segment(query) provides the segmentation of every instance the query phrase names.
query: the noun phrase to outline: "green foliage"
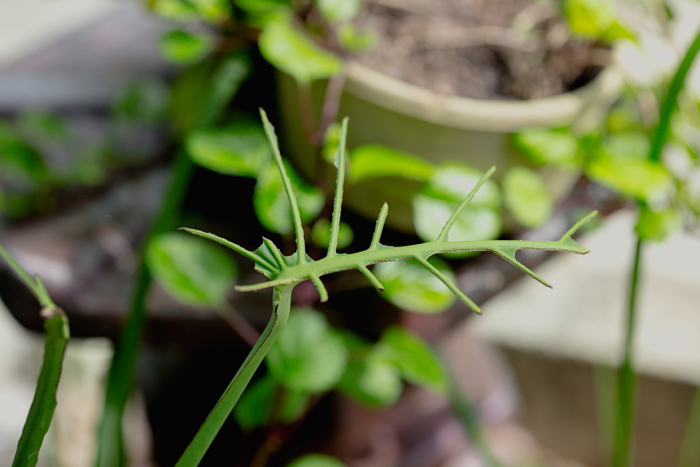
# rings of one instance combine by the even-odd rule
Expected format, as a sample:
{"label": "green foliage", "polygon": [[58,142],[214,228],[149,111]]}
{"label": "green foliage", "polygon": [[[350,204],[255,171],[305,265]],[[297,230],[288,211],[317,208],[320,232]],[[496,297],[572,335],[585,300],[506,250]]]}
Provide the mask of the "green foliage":
{"label": "green foliage", "polygon": [[215,172],[228,175],[255,177],[259,175],[262,171],[272,160],[269,146],[265,137],[265,133],[260,125],[245,120],[222,128],[209,128],[190,132],[185,141],[185,147],[195,163]]}
{"label": "green foliage", "polygon": [[349,175],[350,180],[355,183],[380,177],[397,177],[424,182],[428,181],[435,170],[432,165],[417,156],[410,154],[385,146],[372,144],[358,147],[351,152],[349,158],[350,162]]}
{"label": "green foliage", "polygon": [[271,375],[289,389],[314,393],[325,391],[334,386],[340,379],[343,374],[348,357],[347,351],[342,340],[331,328],[323,315],[311,309],[293,309],[286,326],[269,351],[266,362]]}
{"label": "green foliage", "polygon": [[[239,425],[246,430],[273,424],[290,424],[298,420],[304,413],[309,401],[309,397],[306,391],[299,391],[281,387],[275,378],[268,374],[250,385],[243,394],[240,403],[234,408],[234,416]],[[281,402],[276,401],[277,397],[281,397]],[[278,413],[272,414],[276,408]]]}
{"label": "green foliage", "polygon": [[542,225],[550,218],[553,211],[553,201],[540,175],[536,172],[521,166],[517,166],[508,170],[504,175],[502,181],[502,186],[504,194],[504,204],[519,223],[531,229]]}
{"label": "green foliage", "polygon": [[[329,220],[325,218],[320,218],[314,223],[311,234],[313,243],[321,247],[327,248],[330,243],[330,229],[331,225]],[[339,229],[337,241],[337,248],[342,249],[348,246],[352,243],[354,235],[352,229],[349,224],[342,222],[339,225]]]}
{"label": "green foliage", "polygon": [[343,63],[339,58],[323,49],[317,45],[301,31],[297,30],[292,24],[289,17],[281,16],[275,20],[269,21],[265,26],[258,40],[260,51],[263,57],[275,67],[293,77],[299,82],[306,83],[316,80],[330,77],[342,71]]}
{"label": "green foliage", "polygon": [[[450,307],[454,303],[455,297],[442,281],[427,270],[416,260],[406,260],[402,261],[381,263],[374,268],[374,273],[384,286],[384,291],[380,295],[398,307],[410,311],[424,313],[439,313]],[[452,282],[456,279],[448,265],[437,257],[433,257],[428,261]]]}
{"label": "green foliage", "polygon": [[169,294],[184,303],[220,309],[225,302],[228,294],[237,277],[237,267],[234,261],[217,246],[203,240],[177,233],[166,233],[152,239],[147,246],[145,260],[153,277]]}
{"label": "green foliage", "polygon": [[562,10],[569,24],[574,33],[592,39],[603,39],[609,41],[613,41],[622,38],[633,39],[634,35],[618,16],[615,10],[615,2],[608,0],[565,0],[562,4]]}
{"label": "green foliage", "polygon": [[551,164],[562,167],[569,168],[578,168],[580,163],[578,155],[578,142],[577,137],[569,133],[568,129],[564,128],[552,129],[541,129],[532,129],[524,130],[513,135],[513,141],[518,148],[535,163],[540,165]]}
{"label": "green foliage", "polygon": [[348,21],[354,18],[360,10],[361,4],[361,0],[317,0],[317,6],[323,17],[330,22],[335,22]]}
{"label": "green foliage", "polygon": [[376,34],[368,30],[361,30],[352,23],[347,23],[339,26],[337,33],[336,38],[340,46],[353,53],[361,53],[373,47],[377,40]]}
{"label": "green foliage", "polygon": [[330,456],[318,454],[309,454],[297,459],[291,463],[286,466],[289,467],[345,467],[345,464],[338,460]]}
{"label": "green foliage", "polygon": [[144,78],[136,81],[130,84],[118,97],[113,105],[113,111],[117,116],[121,116],[132,120],[153,123],[161,121],[165,116],[167,112],[168,102],[170,96],[170,92],[166,85],[160,80]]}
{"label": "green foliage", "polygon": [[160,39],[160,49],[163,56],[173,63],[182,65],[189,64],[199,61],[212,51],[214,44],[214,38],[210,35],[206,33],[193,33],[179,29],[167,33]]}

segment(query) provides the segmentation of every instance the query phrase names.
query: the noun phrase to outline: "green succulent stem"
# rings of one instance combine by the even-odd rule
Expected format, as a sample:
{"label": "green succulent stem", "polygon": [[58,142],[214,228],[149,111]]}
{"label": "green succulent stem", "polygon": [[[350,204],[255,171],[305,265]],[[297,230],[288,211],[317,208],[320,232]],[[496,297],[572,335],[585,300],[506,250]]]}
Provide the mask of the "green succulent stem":
{"label": "green succulent stem", "polygon": [[23,281],[42,306],[41,315],[44,319],[45,339],[45,346],[42,366],[38,378],[36,388],[26,421],[19,440],[13,462],[11,467],[32,467],[37,464],[39,452],[52,420],[56,405],[56,393],[62,369],[63,359],[70,335],[68,320],[64,312],[53,303],[41,279],[37,275],[33,278],[12,258],[4,248],[0,245],[0,255]]}
{"label": "green succulent stem", "polygon": [[291,296],[295,284],[274,288],[273,312],[266,328],[227,388],[189,445],[175,467],[192,467],[198,465],[242,394],[287,321],[291,306]]}

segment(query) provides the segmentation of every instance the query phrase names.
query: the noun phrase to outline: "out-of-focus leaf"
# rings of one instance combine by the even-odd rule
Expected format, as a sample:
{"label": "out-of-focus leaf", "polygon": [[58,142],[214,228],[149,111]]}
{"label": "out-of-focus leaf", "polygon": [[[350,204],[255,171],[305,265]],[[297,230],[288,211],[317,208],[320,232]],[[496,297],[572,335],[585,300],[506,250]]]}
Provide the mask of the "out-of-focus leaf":
{"label": "out-of-focus leaf", "polygon": [[145,78],[131,83],[121,94],[115,102],[113,106],[114,111],[118,114],[131,119],[150,123],[160,121],[165,115],[167,111],[169,96],[169,89],[161,80]]}
{"label": "out-of-focus leaf", "polygon": [[630,158],[645,159],[649,152],[650,143],[646,135],[641,132],[627,132],[608,136],[603,143],[603,150],[609,157],[616,158]]}
{"label": "out-of-focus leaf", "polygon": [[198,19],[198,13],[195,7],[190,3],[183,0],[151,0],[153,12],[162,17],[178,21],[183,21]]}
{"label": "out-of-focus leaf", "polygon": [[[269,163],[259,174],[255,188],[253,199],[254,207],[257,216],[263,226],[270,231],[282,234],[286,234],[292,231],[292,220],[289,202],[280,175],[279,170],[275,164]],[[285,161],[285,166],[295,192],[302,222],[309,222],[318,216],[324,206],[324,196],[320,189],[305,182],[297,173],[290,164]]]}
{"label": "out-of-focus leaf", "polygon": [[286,466],[289,467],[346,467],[345,464],[337,459],[330,456],[318,454],[309,454],[295,460]]}
{"label": "out-of-focus leaf", "polygon": [[239,8],[247,12],[256,14],[273,12],[281,9],[288,10],[293,6],[290,0],[234,0],[234,4]]}
{"label": "out-of-focus leaf", "polygon": [[[380,263],[375,266],[373,272],[386,289],[381,295],[395,305],[409,311],[424,313],[437,313],[443,311],[454,303],[455,297],[443,283],[415,260],[405,260],[401,261]],[[454,275],[447,264],[438,258],[432,256],[428,261],[453,282],[455,281]]]}
{"label": "out-of-focus leaf", "polygon": [[323,17],[330,22],[335,22],[348,21],[354,18],[359,11],[361,4],[360,0],[317,0],[317,6]]}
{"label": "out-of-focus leaf", "polygon": [[[320,218],[314,225],[312,229],[312,239],[315,244],[320,247],[327,248],[329,244],[330,234],[330,221],[325,218]],[[339,232],[337,246],[338,249],[343,249],[351,244],[354,236],[353,231],[349,224],[341,221],[339,227]]]}
{"label": "out-of-focus leaf", "polygon": [[[455,210],[477,183],[482,175],[480,171],[468,166],[450,166],[440,168],[430,178],[423,190],[413,198],[414,226],[418,235],[425,241],[432,241],[436,239],[447,221]],[[481,240],[498,238],[501,228],[500,198],[498,186],[489,179],[476,194],[474,198],[458,218],[448,234],[448,238],[452,241]]]}
{"label": "out-of-focus leaf", "polygon": [[655,212],[651,210],[646,206],[641,206],[639,219],[635,229],[640,238],[648,240],[662,241],[670,234],[678,230],[682,227],[682,219],[678,211],[674,208],[670,208]]}
{"label": "out-of-focus leaf", "polygon": [[575,33],[592,38],[599,38],[604,35],[616,20],[616,14],[614,8],[613,2],[606,0],[565,0],[562,5],[563,12],[571,28]]}
{"label": "out-of-focus leaf", "polygon": [[230,11],[229,0],[186,0],[194,6],[202,18],[212,23],[216,23],[225,19],[230,15]]}
{"label": "out-of-focus leaf", "polygon": [[242,121],[233,125],[222,128],[197,130],[188,135],[185,142],[186,149],[195,163],[218,173],[229,175],[256,177],[260,172],[271,160],[271,151],[262,126],[257,123]]}
{"label": "out-of-focus leaf", "polygon": [[0,179],[20,177],[26,183],[37,185],[47,180],[49,176],[48,170],[41,155],[31,146],[18,136],[12,127],[7,123],[0,121],[0,169]]}
{"label": "out-of-focus leaf", "polygon": [[341,339],[329,326],[324,316],[317,311],[297,308],[292,310],[286,326],[271,348],[266,358],[267,365],[271,375],[286,387],[293,390],[315,393],[326,391],[336,384],[344,373],[348,358],[348,352]]}
{"label": "out-of-focus leaf", "polygon": [[193,305],[208,306],[218,310],[225,302],[227,295],[237,277],[237,268],[235,263],[223,248],[200,238],[177,233],[167,233],[154,238],[148,245],[146,251],[146,263],[155,280],[172,296],[181,302]]}
{"label": "out-of-focus leaf", "polygon": [[195,128],[206,127],[214,124],[222,111],[232,99],[249,73],[251,68],[250,61],[246,54],[236,53],[230,55],[223,59],[214,60],[212,56],[190,67],[181,74],[171,88],[171,97],[169,109],[178,131],[185,133]]}
{"label": "out-of-focus leaf", "polygon": [[674,184],[672,178],[661,164],[634,157],[611,157],[605,154],[600,157],[593,158],[587,166],[587,173],[590,178],[622,194],[636,198],[645,202],[655,208],[665,205],[674,194]]}
{"label": "out-of-focus leaf", "polygon": [[578,147],[577,138],[569,133],[567,129],[561,128],[559,129],[532,129],[521,131],[513,135],[513,141],[518,148],[531,160],[539,165],[552,164],[566,168],[577,168],[581,165],[578,156]]}
{"label": "out-of-focus leaf", "polygon": [[504,175],[501,184],[503,189],[505,205],[518,222],[529,228],[535,228],[545,223],[551,216],[553,209],[553,201],[540,175],[536,172],[521,166],[511,167]]}
{"label": "out-of-focus leaf", "polygon": [[270,375],[266,375],[249,386],[242,395],[240,402],[234,407],[234,416],[239,425],[246,430],[269,425],[272,421],[272,411],[276,404],[275,398],[279,392],[283,399],[280,404],[279,417],[274,423],[290,424],[296,421],[303,415],[310,397],[305,393],[292,390],[286,388],[282,389]]}
{"label": "out-of-focus leaf", "polygon": [[337,40],[341,47],[353,53],[360,53],[372,47],[376,42],[376,34],[369,30],[360,30],[352,23],[345,23],[338,28],[337,35]]}
{"label": "out-of-focus leaf", "polygon": [[349,363],[337,387],[342,393],[359,403],[372,408],[386,407],[391,405],[397,401],[403,389],[403,385],[399,371],[396,367],[385,362],[368,359]]}
{"label": "out-of-focus leaf", "polygon": [[16,123],[19,130],[22,134],[34,139],[64,142],[69,138],[69,132],[64,120],[60,115],[40,110],[30,110],[21,112],[18,116]]}
{"label": "out-of-focus leaf", "polygon": [[177,64],[190,64],[199,61],[213,49],[214,43],[213,37],[205,33],[192,33],[182,30],[175,30],[165,34],[160,41],[160,49],[163,56],[168,60]]}
{"label": "out-of-focus leaf", "polygon": [[349,177],[354,182],[381,177],[397,177],[420,181],[427,181],[435,171],[434,167],[417,156],[399,151],[386,146],[372,144],[361,146],[351,151],[349,158],[350,162]]}
{"label": "out-of-focus leaf", "polygon": [[338,122],[333,122],[328,127],[324,135],[324,140],[322,150],[322,156],[325,161],[332,164],[334,163],[335,157],[338,150],[339,140],[341,126]]}
{"label": "out-of-focus leaf", "polygon": [[342,61],[331,53],[326,51],[317,45],[302,32],[294,28],[288,17],[284,16],[277,20],[268,22],[259,37],[258,43],[262,56],[275,67],[293,77],[299,82],[306,83],[319,79],[327,78],[340,72],[343,67]]}
{"label": "out-of-focus leaf", "polygon": [[447,394],[449,386],[449,378],[442,362],[434,350],[421,338],[417,335],[399,327],[393,327],[385,331],[381,338],[373,355],[375,359],[395,366],[406,380],[417,385],[430,389],[441,395]]}

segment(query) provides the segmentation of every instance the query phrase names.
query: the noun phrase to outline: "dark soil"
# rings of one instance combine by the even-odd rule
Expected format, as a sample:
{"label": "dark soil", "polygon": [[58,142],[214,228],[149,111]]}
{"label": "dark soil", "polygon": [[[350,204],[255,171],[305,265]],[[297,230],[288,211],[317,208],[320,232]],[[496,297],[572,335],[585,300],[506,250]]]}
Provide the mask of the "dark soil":
{"label": "dark soil", "polygon": [[591,80],[600,71],[600,58],[604,51],[591,42],[570,37],[566,24],[554,6],[546,4],[536,4],[531,0],[367,0],[364,12],[358,19],[358,27],[373,31],[377,36],[376,44],[357,59],[369,67],[406,82],[430,89],[442,95],[454,95],[482,99],[529,99],[553,96],[579,87]]}

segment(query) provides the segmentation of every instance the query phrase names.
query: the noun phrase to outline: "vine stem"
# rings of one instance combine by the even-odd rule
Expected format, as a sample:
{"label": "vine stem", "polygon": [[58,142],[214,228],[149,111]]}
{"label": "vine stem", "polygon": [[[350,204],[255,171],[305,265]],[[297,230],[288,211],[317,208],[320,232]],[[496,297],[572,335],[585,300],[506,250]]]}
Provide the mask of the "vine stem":
{"label": "vine stem", "polygon": [[643,242],[638,236],[634,257],[629,290],[629,303],[626,326],[623,363],[617,372],[617,404],[616,408],[613,453],[613,467],[627,467],[631,465],[633,457],[633,445],[632,440],[636,398],[637,376],[632,366],[632,355],[637,314],[637,292],[641,266],[640,264]]}
{"label": "vine stem", "polygon": [[293,288],[296,284],[274,288],[273,312],[268,325],[225,391],[202,425],[176,465],[176,467],[194,467],[198,465],[226,420],[229,416],[237,402],[287,321],[291,306],[291,297]]}
{"label": "vine stem", "polygon": [[194,166],[186,154],[181,151],[173,164],[171,180],[159,212],[141,248],[141,259],[135,282],[135,287],[132,298],[130,313],[119,337],[107,378],[104,410],[98,434],[98,453],[96,463],[97,467],[117,467],[122,464],[121,433],[121,423],[124,410],[133,388],[135,364],[141,342],[146,315],[145,302],[151,283],[151,277],[143,259],[143,252],[150,239],[170,228],[184,198]]}

